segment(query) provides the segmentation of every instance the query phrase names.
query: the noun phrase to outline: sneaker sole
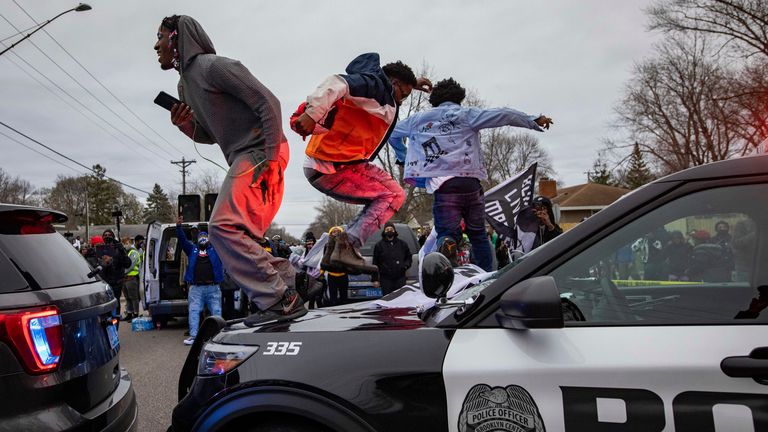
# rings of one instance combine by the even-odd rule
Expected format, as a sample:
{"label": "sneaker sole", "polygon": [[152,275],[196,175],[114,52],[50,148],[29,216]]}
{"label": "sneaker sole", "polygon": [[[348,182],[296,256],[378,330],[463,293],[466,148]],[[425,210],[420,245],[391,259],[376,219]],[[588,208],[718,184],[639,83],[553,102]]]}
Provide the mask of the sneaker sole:
{"label": "sneaker sole", "polygon": [[271,319],[257,322],[249,322],[247,317],[243,320],[243,324],[247,327],[252,328],[261,326],[267,324],[279,323],[292,320],[303,316],[307,314],[308,310],[302,306],[300,309],[291,314],[285,315],[281,315]]}

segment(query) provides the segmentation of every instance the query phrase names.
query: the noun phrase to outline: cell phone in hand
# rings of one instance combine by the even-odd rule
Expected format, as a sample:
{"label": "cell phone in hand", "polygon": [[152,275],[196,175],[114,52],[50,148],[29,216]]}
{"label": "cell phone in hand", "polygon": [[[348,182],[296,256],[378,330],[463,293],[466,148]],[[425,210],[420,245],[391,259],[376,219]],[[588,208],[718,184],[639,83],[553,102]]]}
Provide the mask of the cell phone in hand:
{"label": "cell phone in hand", "polygon": [[172,109],[173,105],[181,103],[178,99],[163,91],[160,91],[156,98],[154,99],[154,103],[170,111]]}

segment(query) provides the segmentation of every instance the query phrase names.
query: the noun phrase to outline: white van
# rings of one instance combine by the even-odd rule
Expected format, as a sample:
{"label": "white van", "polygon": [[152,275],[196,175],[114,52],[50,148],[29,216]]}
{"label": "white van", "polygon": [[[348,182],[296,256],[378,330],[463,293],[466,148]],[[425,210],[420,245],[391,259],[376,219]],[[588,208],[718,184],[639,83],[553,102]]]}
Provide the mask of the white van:
{"label": "white van", "polygon": [[[176,236],[176,224],[153,222],[148,227],[146,238],[144,265],[144,309],[149,311],[155,326],[165,326],[170,318],[177,317],[186,317],[188,313],[188,304],[186,290],[182,285],[183,273],[180,276],[183,251]],[[208,222],[193,222],[182,224],[187,239],[192,238],[191,231],[193,227],[197,227],[200,231],[207,231]]]}

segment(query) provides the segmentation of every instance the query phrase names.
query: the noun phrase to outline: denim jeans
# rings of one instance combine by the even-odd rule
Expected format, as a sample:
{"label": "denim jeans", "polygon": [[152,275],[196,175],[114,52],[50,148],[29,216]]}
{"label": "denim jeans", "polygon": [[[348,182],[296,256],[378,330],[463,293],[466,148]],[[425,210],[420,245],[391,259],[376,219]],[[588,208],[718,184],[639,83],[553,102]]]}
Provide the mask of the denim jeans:
{"label": "denim jeans", "polygon": [[213,316],[222,316],[221,297],[221,292],[218,284],[213,285],[191,285],[188,294],[189,315],[188,319],[189,323],[189,333],[191,337],[195,337],[199,328],[200,314],[205,306]]}
{"label": "denim jeans", "polygon": [[446,193],[434,192],[434,199],[433,210],[434,224],[438,239],[448,236],[453,237],[459,244],[462,238],[461,223],[462,219],[464,220],[466,232],[469,238],[475,263],[486,271],[492,271],[493,260],[490,242],[485,231],[485,209],[483,191],[481,189],[475,192],[465,193]]}
{"label": "denim jeans", "polygon": [[347,203],[365,206],[360,213],[350,222],[346,231],[354,245],[358,247],[362,246],[369,237],[388,221],[400,208],[403,204],[405,199],[405,193],[398,183],[387,172],[373,164],[365,162],[337,166],[335,174],[323,174],[310,169],[305,169],[305,175],[313,187],[334,199]]}

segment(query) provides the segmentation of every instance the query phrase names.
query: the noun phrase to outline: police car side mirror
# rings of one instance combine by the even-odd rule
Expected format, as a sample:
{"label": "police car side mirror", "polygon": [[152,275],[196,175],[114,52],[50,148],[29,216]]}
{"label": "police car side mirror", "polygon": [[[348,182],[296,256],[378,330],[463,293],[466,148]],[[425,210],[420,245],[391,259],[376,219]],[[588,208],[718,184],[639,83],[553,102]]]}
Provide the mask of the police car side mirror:
{"label": "police car side mirror", "polygon": [[420,284],[423,291],[427,297],[439,299],[445,297],[450,289],[454,278],[454,273],[450,261],[445,256],[438,252],[432,252],[424,257],[421,266]]}
{"label": "police car side mirror", "polygon": [[564,328],[564,321],[561,306],[560,294],[556,286],[554,278],[550,276],[540,276],[525,280],[509,288],[502,296],[500,300],[500,310],[496,314],[497,321],[503,328],[523,330],[539,328]]}

